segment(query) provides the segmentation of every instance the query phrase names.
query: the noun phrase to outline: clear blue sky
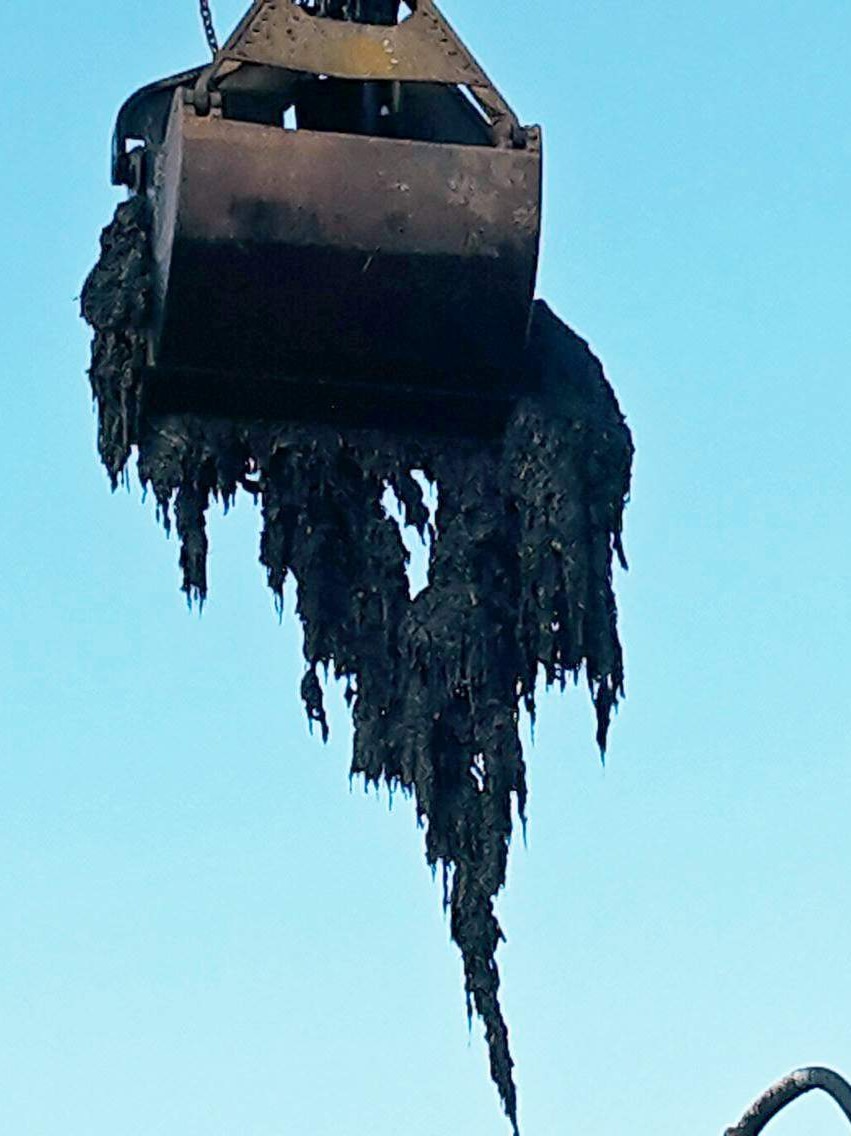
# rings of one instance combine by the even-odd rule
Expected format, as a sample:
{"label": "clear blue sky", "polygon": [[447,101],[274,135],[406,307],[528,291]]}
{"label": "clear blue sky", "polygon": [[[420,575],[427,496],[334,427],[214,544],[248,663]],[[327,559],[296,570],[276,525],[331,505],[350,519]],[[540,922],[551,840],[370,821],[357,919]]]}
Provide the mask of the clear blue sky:
{"label": "clear blue sky", "polygon": [[[820,1061],[851,1071],[851,810],[849,540],[851,169],[848,0],[673,2],[447,0],[447,11],[525,118],[546,124],[547,207],[541,291],[602,355],[636,435],[638,454],[626,538],[633,571],[618,580],[629,687],[602,771],[583,691],[544,700],[531,765],[529,847],[517,842],[500,913],[511,942],[500,953],[527,1136],[716,1136],[769,1080],[800,1063]],[[212,526],[211,600],[202,618],[188,613],[178,589],[177,555],[136,488],[112,496],[97,461],[85,373],[88,341],[74,302],[117,198],[108,185],[108,146],[114,111],[136,85],[206,58],[194,0],[3,5],[4,117],[0,179],[2,418],[3,529],[0,562],[0,1131],[20,1136],[493,1136],[505,1133],[478,1028],[467,1038],[460,968],[409,805],[349,791],[347,717],[337,700],[331,746],[310,738],[298,702],[299,634],[291,613],[280,628],[256,558],[258,515],[248,503]],[[774,1124],[776,1136],[832,1136],[842,1125],[828,1101],[808,1100]],[[242,13],[241,0],[214,0],[223,31]]]}

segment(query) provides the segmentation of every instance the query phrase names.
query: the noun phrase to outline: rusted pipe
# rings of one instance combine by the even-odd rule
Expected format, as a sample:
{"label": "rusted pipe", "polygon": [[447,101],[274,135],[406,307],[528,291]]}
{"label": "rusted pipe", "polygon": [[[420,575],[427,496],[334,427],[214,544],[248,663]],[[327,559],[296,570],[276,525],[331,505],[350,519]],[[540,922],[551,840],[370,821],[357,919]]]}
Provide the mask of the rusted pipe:
{"label": "rusted pipe", "polygon": [[822,1067],[806,1067],[795,1071],[777,1082],[758,1098],[736,1125],[727,1129],[724,1136],[758,1136],[772,1119],[787,1106],[806,1093],[818,1089],[827,1093],[837,1104],[847,1119],[851,1122],[851,1085],[841,1076],[832,1070]]}

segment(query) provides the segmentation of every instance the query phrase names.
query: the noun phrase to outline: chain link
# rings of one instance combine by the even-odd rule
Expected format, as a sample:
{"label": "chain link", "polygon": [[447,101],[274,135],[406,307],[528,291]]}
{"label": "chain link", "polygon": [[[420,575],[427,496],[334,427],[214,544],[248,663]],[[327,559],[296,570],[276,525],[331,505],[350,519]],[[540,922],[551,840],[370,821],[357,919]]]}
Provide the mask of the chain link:
{"label": "chain link", "polygon": [[199,0],[200,12],[208,45],[214,57],[219,52],[219,44],[210,7],[209,0]]}

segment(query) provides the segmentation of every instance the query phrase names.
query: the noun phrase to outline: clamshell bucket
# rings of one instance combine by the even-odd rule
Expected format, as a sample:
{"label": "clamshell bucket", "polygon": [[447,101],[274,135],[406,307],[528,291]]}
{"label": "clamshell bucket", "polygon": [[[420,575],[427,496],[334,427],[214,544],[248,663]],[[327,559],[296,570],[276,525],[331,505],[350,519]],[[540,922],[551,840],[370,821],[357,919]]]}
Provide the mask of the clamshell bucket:
{"label": "clamshell bucket", "polygon": [[[422,400],[432,390],[470,400],[510,398],[518,385],[533,296],[540,226],[541,158],[538,129],[521,127],[430,1],[420,0],[406,22],[386,27],[324,18],[288,0],[265,0],[254,7],[208,69],[141,91],[119,122],[117,172],[152,199],[155,294],[148,357],[163,404],[255,411],[323,398],[322,390],[367,385]],[[127,154],[125,139],[135,133],[145,144],[142,153]]]}

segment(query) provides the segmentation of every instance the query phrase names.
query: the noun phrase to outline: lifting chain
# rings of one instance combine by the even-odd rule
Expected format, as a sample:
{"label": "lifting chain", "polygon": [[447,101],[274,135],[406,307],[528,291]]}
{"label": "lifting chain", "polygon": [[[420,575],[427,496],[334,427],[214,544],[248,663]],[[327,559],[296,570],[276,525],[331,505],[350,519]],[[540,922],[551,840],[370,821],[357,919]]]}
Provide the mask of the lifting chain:
{"label": "lifting chain", "polygon": [[210,7],[209,0],[199,0],[200,12],[208,45],[214,57],[219,52],[219,44]]}

